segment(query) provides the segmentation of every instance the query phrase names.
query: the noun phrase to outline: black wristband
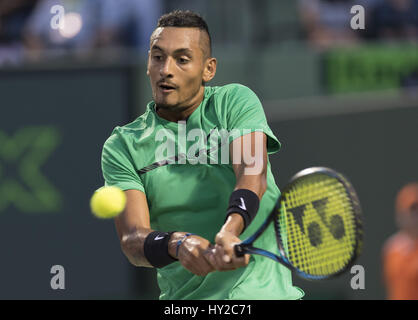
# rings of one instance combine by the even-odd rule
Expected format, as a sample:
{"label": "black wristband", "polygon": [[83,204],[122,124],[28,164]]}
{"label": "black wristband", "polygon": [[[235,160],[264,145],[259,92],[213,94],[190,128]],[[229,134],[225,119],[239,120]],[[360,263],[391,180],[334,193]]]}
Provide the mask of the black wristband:
{"label": "black wristband", "polygon": [[259,208],[260,201],[258,197],[255,193],[250,190],[246,189],[238,189],[233,192],[230,197],[229,204],[227,212],[227,217],[233,213],[237,213],[241,215],[244,221],[244,230],[247,228],[256,215]]}
{"label": "black wristband", "polygon": [[174,262],[178,260],[171,257],[168,252],[168,245],[170,237],[173,232],[166,232],[154,231],[149,233],[145,240],[144,245],[144,253],[145,257],[152,266],[156,268],[161,268]]}

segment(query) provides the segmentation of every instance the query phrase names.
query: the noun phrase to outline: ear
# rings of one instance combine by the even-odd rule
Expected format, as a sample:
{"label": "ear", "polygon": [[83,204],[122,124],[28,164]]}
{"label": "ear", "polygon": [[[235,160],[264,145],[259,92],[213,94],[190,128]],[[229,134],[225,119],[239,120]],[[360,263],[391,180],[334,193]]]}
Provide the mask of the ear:
{"label": "ear", "polygon": [[203,74],[203,76],[202,78],[205,83],[208,82],[213,79],[216,73],[217,62],[216,58],[208,58],[205,63]]}

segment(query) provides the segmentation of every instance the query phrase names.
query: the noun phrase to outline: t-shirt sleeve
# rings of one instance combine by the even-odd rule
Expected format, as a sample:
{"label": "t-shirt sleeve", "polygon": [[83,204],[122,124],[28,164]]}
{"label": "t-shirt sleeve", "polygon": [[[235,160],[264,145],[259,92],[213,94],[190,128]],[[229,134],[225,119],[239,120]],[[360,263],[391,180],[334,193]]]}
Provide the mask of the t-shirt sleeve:
{"label": "t-shirt sleeve", "polygon": [[[267,150],[269,155],[277,152],[281,148],[281,144],[268,125],[264,110],[262,106],[261,102],[255,93],[247,87],[242,85],[235,84],[228,90],[227,97],[227,128],[229,132],[235,129],[239,130],[239,134],[242,135],[252,132],[260,131],[265,133],[267,137]],[[232,138],[233,139],[237,138],[236,134]]]}
{"label": "t-shirt sleeve", "polygon": [[106,141],[103,147],[101,161],[102,171],[106,186],[116,186],[123,190],[135,189],[145,193],[143,183],[136,171],[134,167],[133,162],[123,139],[115,131]]}

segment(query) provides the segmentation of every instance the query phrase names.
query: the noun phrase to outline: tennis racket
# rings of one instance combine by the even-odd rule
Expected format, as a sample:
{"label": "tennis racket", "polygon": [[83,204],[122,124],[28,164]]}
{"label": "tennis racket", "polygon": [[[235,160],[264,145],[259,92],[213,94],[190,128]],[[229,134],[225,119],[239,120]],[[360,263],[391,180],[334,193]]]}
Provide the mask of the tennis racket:
{"label": "tennis racket", "polygon": [[[350,267],[361,252],[362,242],[362,221],[360,204],[353,186],[343,175],[331,169],[323,167],[312,167],[301,171],[293,177],[283,190],[272,212],[259,229],[250,237],[234,247],[235,255],[254,254],[265,256],[278,262],[290,269],[303,278],[311,280],[320,280],[330,278],[341,274]],[[253,246],[254,241],[264,232],[271,222],[273,221],[279,255]]]}

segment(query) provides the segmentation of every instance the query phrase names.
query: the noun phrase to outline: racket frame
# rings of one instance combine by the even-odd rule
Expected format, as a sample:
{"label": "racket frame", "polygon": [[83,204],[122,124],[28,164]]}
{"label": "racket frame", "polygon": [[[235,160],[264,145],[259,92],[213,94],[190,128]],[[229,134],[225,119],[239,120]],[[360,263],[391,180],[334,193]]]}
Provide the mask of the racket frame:
{"label": "racket frame", "polygon": [[[343,175],[330,168],[324,167],[312,167],[303,170],[294,175],[286,185],[280,195],[272,211],[269,216],[255,233],[234,247],[235,253],[238,257],[248,254],[255,254],[264,256],[280,263],[296,273],[299,276],[308,280],[322,280],[335,278],[343,273],[352,266],[362,250],[363,234],[362,230],[363,226],[360,203],[357,195],[352,185],[347,178]],[[337,272],[330,275],[312,275],[295,268],[286,256],[282,240],[279,229],[279,218],[278,214],[281,215],[282,195],[288,191],[298,179],[311,174],[324,174],[333,177],[343,184],[353,209],[353,217],[355,225],[355,236],[356,242],[353,250],[353,254],[346,266]],[[253,242],[262,234],[273,220],[277,244],[279,250],[280,256],[266,250],[252,246]]]}

